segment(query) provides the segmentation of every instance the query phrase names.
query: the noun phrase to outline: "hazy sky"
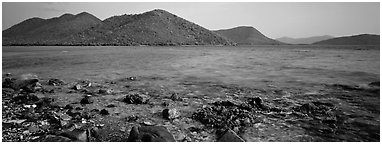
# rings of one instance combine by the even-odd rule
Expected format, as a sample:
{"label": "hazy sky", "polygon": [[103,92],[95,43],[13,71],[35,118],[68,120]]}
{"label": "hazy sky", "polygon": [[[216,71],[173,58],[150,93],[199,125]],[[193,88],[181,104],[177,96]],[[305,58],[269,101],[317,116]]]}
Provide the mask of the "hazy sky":
{"label": "hazy sky", "polygon": [[4,30],[22,21],[32,17],[49,18],[56,17],[66,13],[77,14],[84,11],[88,12],[103,20],[108,17],[117,15],[141,13],[155,9],[163,9],[185,19],[200,25],[210,30],[225,29],[240,26],[252,26],[256,28],[265,35],[271,38],[277,38],[285,36],[296,38],[323,35],[341,36],[365,33],[376,34],[380,33],[380,5],[378,2],[360,3],[346,3],[342,2],[338,3],[315,3],[311,2],[305,3],[296,3],[278,2],[266,3],[262,2],[221,3],[217,2],[203,3],[187,3],[183,2],[179,3],[155,3],[151,2],[139,3],[127,2],[129,3],[118,3],[114,2],[108,3],[95,2],[91,3],[76,3],[72,2],[68,3],[16,3],[2,2],[2,29]]}

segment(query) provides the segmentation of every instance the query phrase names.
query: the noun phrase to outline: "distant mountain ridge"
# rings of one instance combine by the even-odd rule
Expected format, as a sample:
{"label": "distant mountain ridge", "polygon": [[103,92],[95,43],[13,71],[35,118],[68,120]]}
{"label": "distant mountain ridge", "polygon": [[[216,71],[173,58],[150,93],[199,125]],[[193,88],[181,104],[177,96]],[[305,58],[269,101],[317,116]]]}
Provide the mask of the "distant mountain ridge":
{"label": "distant mountain ridge", "polygon": [[248,26],[241,26],[229,29],[227,29],[213,31],[233,41],[239,45],[277,45],[284,44],[278,41],[267,37],[260,32],[256,29],[252,27]]}
{"label": "distant mountain ridge", "polygon": [[291,44],[310,44],[321,41],[329,39],[334,38],[333,36],[325,35],[323,36],[315,36],[303,38],[297,38],[283,37],[275,39],[277,40],[284,43]]}
{"label": "distant mountain ridge", "polygon": [[320,41],[312,44],[319,45],[380,45],[380,35],[368,34],[359,34],[361,35],[346,36],[342,37],[338,37],[326,40]]}
{"label": "distant mountain ridge", "polygon": [[89,45],[234,45],[235,43],[211,31],[168,12],[163,10],[156,9],[151,11],[140,14],[115,16],[105,19],[103,22],[94,16],[87,13],[83,13],[75,15],[69,14],[65,14],[59,17],[45,20],[40,18],[34,18],[26,20],[4,31],[3,32],[3,45]]}

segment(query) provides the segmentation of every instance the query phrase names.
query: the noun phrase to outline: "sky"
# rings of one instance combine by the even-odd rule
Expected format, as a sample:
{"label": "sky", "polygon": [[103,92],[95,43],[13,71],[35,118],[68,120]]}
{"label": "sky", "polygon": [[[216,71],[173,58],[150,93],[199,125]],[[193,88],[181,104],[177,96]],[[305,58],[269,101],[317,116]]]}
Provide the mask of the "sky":
{"label": "sky", "polygon": [[112,16],[127,14],[136,14],[141,13],[155,9],[162,9],[211,30],[226,29],[241,26],[251,26],[257,29],[265,35],[271,38],[279,38],[285,36],[295,38],[326,35],[337,36],[347,36],[366,33],[371,34],[380,34],[380,6],[379,2],[324,2],[317,3],[311,2],[268,2],[201,2],[182,2],[178,3],[172,2],[146,2],[142,3],[134,2],[81,2],[42,3],[32,2],[27,3],[13,2],[2,2],[2,31],[29,18],[38,17],[46,19],[59,16],[66,13],[77,14],[84,11],[92,14],[102,20]]}

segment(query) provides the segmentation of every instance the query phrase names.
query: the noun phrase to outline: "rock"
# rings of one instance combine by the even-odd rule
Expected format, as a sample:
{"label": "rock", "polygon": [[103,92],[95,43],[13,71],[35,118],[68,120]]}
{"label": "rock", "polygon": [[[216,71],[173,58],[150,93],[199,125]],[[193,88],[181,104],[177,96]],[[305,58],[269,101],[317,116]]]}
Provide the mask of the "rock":
{"label": "rock", "polygon": [[139,118],[139,117],[135,115],[130,115],[132,116],[128,116],[127,119],[128,122],[134,122],[138,120]]}
{"label": "rock", "polygon": [[116,107],[114,104],[110,104],[105,107],[109,107],[108,108]]}
{"label": "rock", "polygon": [[133,81],[137,80],[136,79],[136,77],[129,77],[126,79]]}
{"label": "rock", "polygon": [[5,85],[2,87],[6,86],[10,86],[8,87],[11,88],[17,91],[22,89],[23,90],[29,92],[33,92],[35,91],[36,83],[40,80],[36,79],[33,79],[19,80],[6,79],[5,81],[6,82],[2,84]]}
{"label": "rock", "polygon": [[102,109],[100,112],[101,115],[109,115],[109,113],[106,109]]}
{"label": "rock", "polygon": [[172,120],[177,118],[181,115],[180,114],[177,110],[178,109],[173,108],[171,109],[164,109],[162,112],[163,118],[170,120]]}
{"label": "rock", "polygon": [[78,84],[74,85],[72,89],[77,90],[81,90],[82,89],[82,85]]}
{"label": "rock", "polygon": [[99,89],[98,92],[98,94],[105,94],[109,95],[113,93],[113,90],[111,89]]}
{"label": "rock", "polygon": [[170,103],[166,101],[162,103],[162,106],[167,107],[171,104]]}
{"label": "rock", "polygon": [[380,86],[380,82],[378,81],[374,82],[372,82],[368,84],[369,86],[374,87],[379,87]]}
{"label": "rock", "polygon": [[65,109],[72,110],[73,108],[71,104],[67,104],[64,108]]}
{"label": "rock", "polygon": [[82,85],[78,84],[77,84],[73,86],[73,89],[76,90],[81,90],[82,89]]}
{"label": "rock", "polygon": [[34,103],[40,100],[36,95],[26,94],[24,95],[19,95],[14,97],[13,100],[15,102],[19,104],[29,104]]}
{"label": "rock", "polygon": [[85,104],[89,104],[93,103],[93,101],[92,97],[87,95],[88,96],[85,96],[82,100],[81,98],[80,104],[85,105]]}
{"label": "rock", "polygon": [[262,110],[266,110],[268,107],[267,106],[263,104],[263,100],[259,97],[254,97],[256,98],[252,98],[249,100],[249,104],[256,107],[261,109]]}
{"label": "rock", "polygon": [[233,130],[229,129],[216,141],[219,142],[245,142],[242,138],[237,135]]}
{"label": "rock", "polygon": [[7,77],[11,77],[13,75],[10,73],[6,73],[5,76]]}
{"label": "rock", "polygon": [[66,84],[65,83],[65,82],[59,79],[58,79],[52,78],[54,79],[49,79],[48,81],[48,85],[58,86]]}
{"label": "rock", "polygon": [[61,136],[71,139],[71,141],[83,142],[87,142],[91,141],[89,139],[91,136],[91,132],[87,129],[75,129],[71,131],[66,131],[61,133],[60,136]]}
{"label": "rock", "polygon": [[314,110],[318,108],[312,103],[307,103],[305,104],[304,104],[300,107],[299,108],[300,112],[306,113],[310,113],[314,111]]}
{"label": "rock", "polygon": [[123,100],[123,102],[130,104],[147,104],[149,99],[149,97],[145,95],[141,94],[128,94],[128,96],[127,94]]}
{"label": "rock", "polygon": [[61,136],[53,135],[48,135],[40,141],[45,142],[71,142],[73,141],[69,138]]}
{"label": "rock", "polygon": [[142,126],[138,128],[137,127],[133,127],[130,132],[128,139],[129,142],[176,142],[172,134],[168,131],[166,127],[160,126]]}
{"label": "rock", "polygon": [[175,93],[173,93],[170,98],[171,100],[176,101],[182,101],[182,98],[180,97]]}
{"label": "rock", "polygon": [[255,104],[260,106],[261,104],[262,106],[262,99],[259,97],[258,97],[254,98],[254,100]]}

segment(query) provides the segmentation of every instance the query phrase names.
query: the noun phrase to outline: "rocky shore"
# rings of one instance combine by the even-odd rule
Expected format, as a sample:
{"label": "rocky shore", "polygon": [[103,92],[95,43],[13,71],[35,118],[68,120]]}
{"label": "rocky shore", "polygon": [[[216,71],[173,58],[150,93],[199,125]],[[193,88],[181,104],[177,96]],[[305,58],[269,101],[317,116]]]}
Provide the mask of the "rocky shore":
{"label": "rocky shore", "polygon": [[372,82],[366,86],[332,85],[322,85],[324,89],[319,92],[310,93],[298,91],[291,91],[276,89],[259,89],[219,84],[208,82],[185,81],[175,86],[162,85],[161,81],[165,81],[168,79],[157,77],[137,77],[129,76],[115,80],[102,81],[80,80],[69,82],[55,78],[40,78],[35,75],[12,76],[12,74],[4,74],[3,78],[2,93],[2,126],[3,142],[34,142],[41,141],[60,142],[78,141],[87,142],[91,141],[116,142],[122,141],[163,142],[184,142],[207,141],[232,142],[255,141],[379,141],[379,82]]}

